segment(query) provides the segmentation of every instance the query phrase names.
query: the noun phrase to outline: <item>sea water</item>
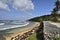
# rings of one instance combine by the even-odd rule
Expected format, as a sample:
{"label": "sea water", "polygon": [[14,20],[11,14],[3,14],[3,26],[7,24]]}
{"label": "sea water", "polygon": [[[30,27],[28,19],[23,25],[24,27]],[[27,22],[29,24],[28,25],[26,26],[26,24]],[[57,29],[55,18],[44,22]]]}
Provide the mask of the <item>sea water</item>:
{"label": "sea water", "polygon": [[24,28],[31,27],[36,23],[34,22],[26,21],[22,22],[18,21],[0,21],[0,34],[5,34],[15,32],[18,30],[20,31],[20,30]]}
{"label": "sea water", "polygon": [[13,21],[3,21],[1,22],[0,23],[0,30],[4,30],[12,28],[20,27],[25,26],[29,24],[30,23],[25,21],[25,22]]}
{"label": "sea water", "polygon": [[3,30],[15,28],[22,27],[28,26],[26,27],[30,26],[33,26],[35,23],[34,22],[26,21],[23,22],[11,20],[2,20],[4,21],[0,21],[0,31]]}

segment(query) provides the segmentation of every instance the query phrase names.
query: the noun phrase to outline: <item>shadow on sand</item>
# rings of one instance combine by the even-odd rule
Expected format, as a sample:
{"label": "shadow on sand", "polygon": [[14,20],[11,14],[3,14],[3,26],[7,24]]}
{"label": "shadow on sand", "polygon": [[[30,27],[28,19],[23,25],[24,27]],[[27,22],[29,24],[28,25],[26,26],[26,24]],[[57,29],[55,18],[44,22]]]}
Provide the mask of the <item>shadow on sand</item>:
{"label": "shadow on sand", "polygon": [[43,27],[43,22],[41,22],[41,23],[38,30],[37,29],[36,34],[37,40],[44,40],[43,28],[44,26]]}

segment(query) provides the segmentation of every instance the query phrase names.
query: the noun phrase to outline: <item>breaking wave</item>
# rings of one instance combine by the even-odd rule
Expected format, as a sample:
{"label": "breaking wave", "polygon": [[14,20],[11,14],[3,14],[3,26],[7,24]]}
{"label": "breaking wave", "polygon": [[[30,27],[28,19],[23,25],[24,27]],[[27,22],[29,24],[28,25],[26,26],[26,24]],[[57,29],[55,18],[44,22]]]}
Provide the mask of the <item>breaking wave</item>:
{"label": "breaking wave", "polygon": [[0,23],[0,30],[4,30],[8,29],[15,28],[26,26],[30,23],[28,22],[24,22],[26,23]]}

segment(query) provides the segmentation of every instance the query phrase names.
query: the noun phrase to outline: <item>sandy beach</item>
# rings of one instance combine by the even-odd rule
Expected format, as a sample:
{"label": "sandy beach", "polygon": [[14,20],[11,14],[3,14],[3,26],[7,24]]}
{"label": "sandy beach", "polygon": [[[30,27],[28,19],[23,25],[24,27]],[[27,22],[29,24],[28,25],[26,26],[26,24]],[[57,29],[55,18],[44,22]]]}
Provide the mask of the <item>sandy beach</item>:
{"label": "sandy beach", "polygon": [[21,35],[33,29],[34,28],[39,26],[41,24],[39,22],[35,22],[35,23],[36,24],[31,27],[24,28],[20,30],[16,30],[12,31],[14,30],[10,31],[11,34],[8,34],[2,36],[6,39],[4,40],[11,40],[12,37],[16,37],[17,35]]}

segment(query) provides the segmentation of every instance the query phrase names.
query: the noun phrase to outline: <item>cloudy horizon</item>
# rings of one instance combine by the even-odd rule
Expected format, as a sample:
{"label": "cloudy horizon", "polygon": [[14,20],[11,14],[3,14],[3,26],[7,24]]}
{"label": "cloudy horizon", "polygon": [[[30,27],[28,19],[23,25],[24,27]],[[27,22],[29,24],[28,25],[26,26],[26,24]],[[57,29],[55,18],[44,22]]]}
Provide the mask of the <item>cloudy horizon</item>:
{"label": "cloudy horizon", "polygon": [[[54,6],[54,2],[55,2],[55,0],[49,0],[49,1],[48,0],[45,0],[45,1],[44,0],[0,0],[0,20],[24,20],[24,19],[26,20],[34,17],[33,17],[42,16],[42,15],[46,15],[52,13],[50,12]],[[47,3],[48,2],[48,3]],[[47,5],[46,5],[47,4]]]}

